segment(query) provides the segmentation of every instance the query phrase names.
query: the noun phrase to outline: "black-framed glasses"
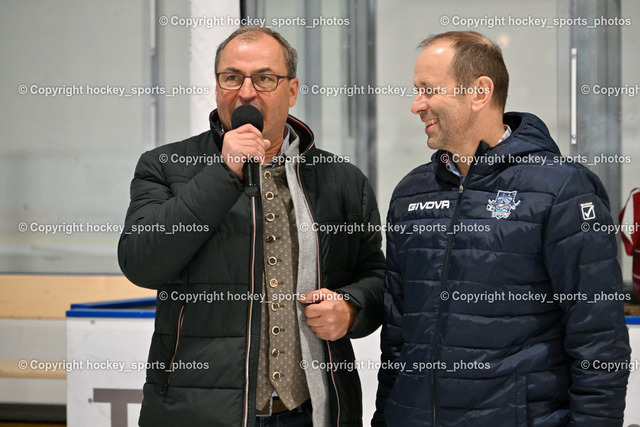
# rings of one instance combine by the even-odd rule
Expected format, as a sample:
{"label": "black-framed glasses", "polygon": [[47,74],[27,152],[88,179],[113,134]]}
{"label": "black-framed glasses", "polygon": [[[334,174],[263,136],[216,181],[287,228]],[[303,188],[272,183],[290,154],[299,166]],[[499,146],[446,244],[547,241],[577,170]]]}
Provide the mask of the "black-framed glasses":
{"label": "black-framed glasses", "polygon": [[243,75],[239,73],[227,72],[223,72],[219,73],[216,73],[217,81],[220,88],[225,90],[236,91],[240,90],[246,78],[250,78],[255,90],[261,92],[270,92],[276,90],[281,79],[292,78],[289,76],[281,76],[273,74],[265,74]]}

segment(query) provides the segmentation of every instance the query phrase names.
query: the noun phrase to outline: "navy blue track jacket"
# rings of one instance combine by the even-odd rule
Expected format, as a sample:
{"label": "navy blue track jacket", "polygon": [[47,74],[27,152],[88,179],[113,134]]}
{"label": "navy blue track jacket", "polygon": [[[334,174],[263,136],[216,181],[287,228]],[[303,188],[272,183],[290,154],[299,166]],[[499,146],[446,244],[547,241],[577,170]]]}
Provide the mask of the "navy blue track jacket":
{"label": "navy blue track jacket", "polygon": [[481,142],[464,184],[446,166],[447,152],[437,151],[430,162],[411,171],[394,190],[388,215],[385,317],[381,339],[382,357],[374,425],[413,426],[617,426],[622,425],[630,351],[623,310],[622,279],[616,256],[617,248],[615,234],[603,232],[601,227],[612,224],[606,192],[597,176],[583,166],[563,159],[542,120],[528,113],[506,113],[503,122],[511,127],[513,134],[493,148]]}

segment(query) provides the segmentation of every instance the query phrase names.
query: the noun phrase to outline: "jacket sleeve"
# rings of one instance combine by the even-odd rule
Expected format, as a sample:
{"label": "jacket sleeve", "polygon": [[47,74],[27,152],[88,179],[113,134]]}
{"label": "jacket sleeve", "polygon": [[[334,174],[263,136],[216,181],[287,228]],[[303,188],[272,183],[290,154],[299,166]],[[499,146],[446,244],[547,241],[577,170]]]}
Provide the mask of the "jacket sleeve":
{"label": "jacket sleeve", "polygon": [[383,311],[384,267],[385,259],[381,248],[382,238],[380,231],[380,218],[374,193],[368,181],[364,178],[363,183],[362,205],[363,209],[363,219],[365,230],[361,235],[355,267],[353,272],[354,282],[335,290],[340,293],[348,294],[350,303],[359,309],[354,323],[345,338],[360,338],[368,335],[375,331],[382,323]]}
{"label": "jacket sleeve", "polygon": [[569,407],[573,426],[622,426],[630,353],[627,331],[623,309],[622,278],[616,256],[617,248],[615,233],[602,231],[602,226],[611,226],[613,222],[610,215],[607,195],[599,179],[585,168],[579,166],[564,183],[553,204],[545,226],[543,254],[546,267],[551,280],[556,301],[564,300],[560,304],[565,332],[565,347],[570,366]]}
{"label": "jacket sleeve", "polygon": [[[172,193],[164,173],[160,156],[167,156],[166,152],[159,150],[153,150],[142,155],[137,165],[131,185],[131,198],[125,221],[125,227],[118,244],[118,258],[121,269],[127,278],[139,286],[157,289],[161,285],[172,281],[197,253],[202,245],[212,234],[242,194],[242,185],[225,165],[218,163],[206,166],[184,186],[178,195]],[[174,227],[181,225],[196,225],[200,231],[192,232],[173,232]]]}
{"label": "jacket sleeve", "polygon": [[[386,272],[384,298],[384,320],[381,335],[381,359],[382,365],[378,375],[378,388],[376,396],[376,409],[372,421],[372,425],[385,426],[385,409],[390,392],[394,384],[399,371],[398,364],[403,343],[402,323],[403,313],[403,299],[402,276],[398,262],[393,231],[387,231]],[[388,221],[391,226],[391,211]]]}

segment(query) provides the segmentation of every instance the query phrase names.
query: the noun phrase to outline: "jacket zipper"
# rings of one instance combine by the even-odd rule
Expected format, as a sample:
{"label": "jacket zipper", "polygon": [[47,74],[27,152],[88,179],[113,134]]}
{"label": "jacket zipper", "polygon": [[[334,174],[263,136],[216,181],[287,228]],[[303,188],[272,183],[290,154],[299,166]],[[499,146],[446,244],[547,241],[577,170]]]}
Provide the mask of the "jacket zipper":
{"label": "jacket zipper", "polygon": [[[249,298],[249,304],[247,328],[247,343],[245,365],[245,390],[244,394],[245,398],[244,405],[243,425],[248,427],[249,407],[250,358],[252,318],[253,304],[253,298]],[[256,197],[251,197],[252,205],[252,229],[251,252],[250,275],[250,287],[251,295],[254,295],[255,281],[256,239],[257,230],[256,225]]]}
{"label": "jacket zipper", "polygon": [[[339,426],[341,413],[340,400],[333,369],[332,368],[330,377],[336,397],[337,407],[337,416],[336,425]],[[320,246],[319,237],[316,231],[316,240],[317,264],[318,268],[317,275],[317,289],[321,289],[321,267]],[[300,169],[300,163],[297,163],[297,169],[298,181],[310,216],[313,224],[315,224],[315,220],[306,196],[304,187],[302,183]],[[334,366],[332,358],[331,346],[329,341],[325,341],[326,343],[331,366]],[[311,227],[316,230],[317,230],[317,228]]]}
{"label": "jacket zipper", "polygon": [[[440,296],[445,288],[448,279],[449,267],[449,262],[454,236],[455,238],[455,225],[458,219],[460,205],[464,189],[464,185],[461,178],[459,182],[457,201],[456,206],[452,220],[451,225],[445,258],[442,281],[440,291]],[[438,336],[440,329],[442,314],[442,298],[440,298],[436,327],[434,333],[434,342],[432,350],[431,361],[435,362],[438,345]],[[437,427],[437,403],[435,385],[435,370],[432,370],[431,378],[432,400],[433,404],[432,409],[432,426]],[[470,168],[466,178],[467,184],[475,163],[475,160]]]}
{"label": "jacket zipper", "polygon": [[163,388],[162,393],[165,399],[167,394],[171,379],[173,371],[173,367],[179,344],[179,341],[181,333],[184,315],[184,311],[185,305],[183,304],[180,310],[177,325],[177,329],[175,342],[174,349],[169,365],[167,372],[168,372],[167,378],[165,384]]}

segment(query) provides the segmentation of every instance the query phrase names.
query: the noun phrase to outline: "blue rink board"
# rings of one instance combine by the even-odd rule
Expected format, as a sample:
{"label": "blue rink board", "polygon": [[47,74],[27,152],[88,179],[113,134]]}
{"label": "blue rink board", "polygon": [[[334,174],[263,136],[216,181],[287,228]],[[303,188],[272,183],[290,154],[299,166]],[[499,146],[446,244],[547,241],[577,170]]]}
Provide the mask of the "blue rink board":
{"label": "blue rink board", "polygon": [[156,300],[155,296],[147,298],[130,299],[122,300],[71,304],[70,309],[66,311],[66,318],[90,317],[93,318],[155,318]]}
{"label": "blue rink board", "polygon": [[[147,298],[130,299],[122,300],[71,304],[70,310],[66,311],[66,317],[88,317],[111,318],[155,318],[156,300],[155,296]],[[640,316],[627,316],[626,321],[627,325],[640,325]]]}

